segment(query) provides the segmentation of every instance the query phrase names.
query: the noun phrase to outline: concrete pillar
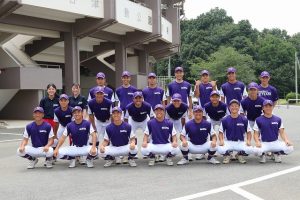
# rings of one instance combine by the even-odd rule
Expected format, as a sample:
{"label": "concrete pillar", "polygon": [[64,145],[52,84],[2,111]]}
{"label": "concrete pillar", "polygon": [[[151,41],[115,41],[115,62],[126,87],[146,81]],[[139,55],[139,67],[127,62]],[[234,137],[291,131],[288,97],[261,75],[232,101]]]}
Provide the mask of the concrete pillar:
{"label": "concrete pillar", "polygon": [[115,66],[116,72],[115,70],[116,82],[116,87],[118,87],[122,84],[121,80],[121,76],[123,71],[126,70],[127,62],[127,55],[126,48],[124,42],[120,42],[122,43],[116,43],[115,48]]}
{"label": "concrete pillar", "polygon": [[168,8],[166,11],[166,19],[170,22],[172,23],[172,41],[173,39],[172,44],[179,45],[180,43],[180,18],[179,9],[177,8]]}
{"label": "concrete pillar", "polygon": [[149,69],[149,65],[148,54],[144,51],[139,51],[139,56],[138,54],[139,60],[139,65],[138,70],[139,74],[147,75],[151,70]]}
{"label": "concrete pillar", "polygon": [[65,63],[64,83],[65,89],[65,93],[70,94],[71,94],[71,87],[73,83],[80,83],[80,66],[79,55],[78,40],[72,32],[65,32],[64,35],[64,43]]}

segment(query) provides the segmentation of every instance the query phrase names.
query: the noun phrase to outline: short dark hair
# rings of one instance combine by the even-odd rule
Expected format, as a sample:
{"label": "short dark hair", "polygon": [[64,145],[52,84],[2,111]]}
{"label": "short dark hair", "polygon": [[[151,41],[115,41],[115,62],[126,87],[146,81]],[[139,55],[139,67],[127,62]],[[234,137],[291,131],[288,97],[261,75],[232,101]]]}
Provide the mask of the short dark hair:
{"label": "short dark hair", "polygon": [[78,83],[74,83],[73,82],[72,87],[80,88],[80,84]]}
{"label": "short dark hair", "polygon": [[50,87],[54,87],[52,88],[57,89],[55,84],[53,83],[49,83],[47,86],[47,91]]}

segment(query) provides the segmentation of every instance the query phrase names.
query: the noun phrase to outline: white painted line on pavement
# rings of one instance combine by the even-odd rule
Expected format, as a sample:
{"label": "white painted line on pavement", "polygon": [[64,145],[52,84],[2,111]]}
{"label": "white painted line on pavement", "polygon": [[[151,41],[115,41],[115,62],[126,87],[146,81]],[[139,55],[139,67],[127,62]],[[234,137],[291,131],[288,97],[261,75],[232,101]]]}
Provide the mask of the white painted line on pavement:
{"label": "white painted line on pavement", "polygon": [[21,141],[23,139],[14,139],[10,140],[1,140],[0,143],[11,142]]}
{"label": "white painted line on pavement", "polygon": [[247,199],[250,200],[263,200],[263,199],[251,193],[250,193],[247,191],[237,187],[233,187],[235,188],[231,188],[230,190],[236,193],[241,196],[242,196]]}
{"label": "white painted line on pavement", "polygon": [[244,186],[256,183],[270,179],[290,173],[295,172],[300,170],[300,166],[297,166],[292,168],[280,171],[267,175],[252,179],[242,182],[214,189],[198,193],[181,197],[173,199],[171,200],[190,200],[206,196],[213,194],[219,193],[225,191],[230,190]]}

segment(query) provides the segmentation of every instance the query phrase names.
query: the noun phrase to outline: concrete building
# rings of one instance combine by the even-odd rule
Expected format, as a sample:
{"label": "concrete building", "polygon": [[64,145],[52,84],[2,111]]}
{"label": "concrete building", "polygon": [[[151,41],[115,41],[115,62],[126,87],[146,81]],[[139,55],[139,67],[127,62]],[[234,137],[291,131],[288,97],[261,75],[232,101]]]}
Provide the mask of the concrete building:
{"label": "concrete building", "polygon": [[55,83],[58,88],[69,94],[73,83],[80,83],[83,89],[83,95],[87,95],[88,88],[95,85],[95,76],[97,72],[102,71],[107,75],[108,84],[114,88],[121,84],[121,74],[124,69],[133,73],[133,84],[140,88],[146,87],[146,74],[151,71],[151,67],[154,62],[178,52],[180,44],[180,17],[183,12],[184,0],[50,0],[0,0],[0,119],[30,119],[32,108],[37,105],[45,92],[45,88],[48,83]]}

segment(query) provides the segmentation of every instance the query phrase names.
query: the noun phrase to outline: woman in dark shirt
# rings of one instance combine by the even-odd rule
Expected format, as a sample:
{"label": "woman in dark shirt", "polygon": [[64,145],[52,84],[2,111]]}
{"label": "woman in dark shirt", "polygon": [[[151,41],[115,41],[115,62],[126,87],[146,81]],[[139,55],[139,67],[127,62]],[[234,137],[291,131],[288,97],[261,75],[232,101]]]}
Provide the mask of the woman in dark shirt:
{"label": "woman in dark shirt", "polygon": [[69,97],[69,106],[73,107],[78,106],[80,106],[81,107],[83,111],[83,116],[85,120],[87,117],[87,99],[83,96],[80,93],[81,89],[79,84],[75,83],[72,86],[72,96]]}
{"label": "woman in dark shirt", "polygon": [[44,110],[44,116],[43,120],[46,122],[48,122],[53,128],[55,123],[53,122],[54,117],[54,109],[58,107],[59,107],[59,97],[56,93],[56,85],[52,83],[51,83],[47,85],[47,93],[48,95],[41,99],[40,104],[39,106],[43,108]]}

